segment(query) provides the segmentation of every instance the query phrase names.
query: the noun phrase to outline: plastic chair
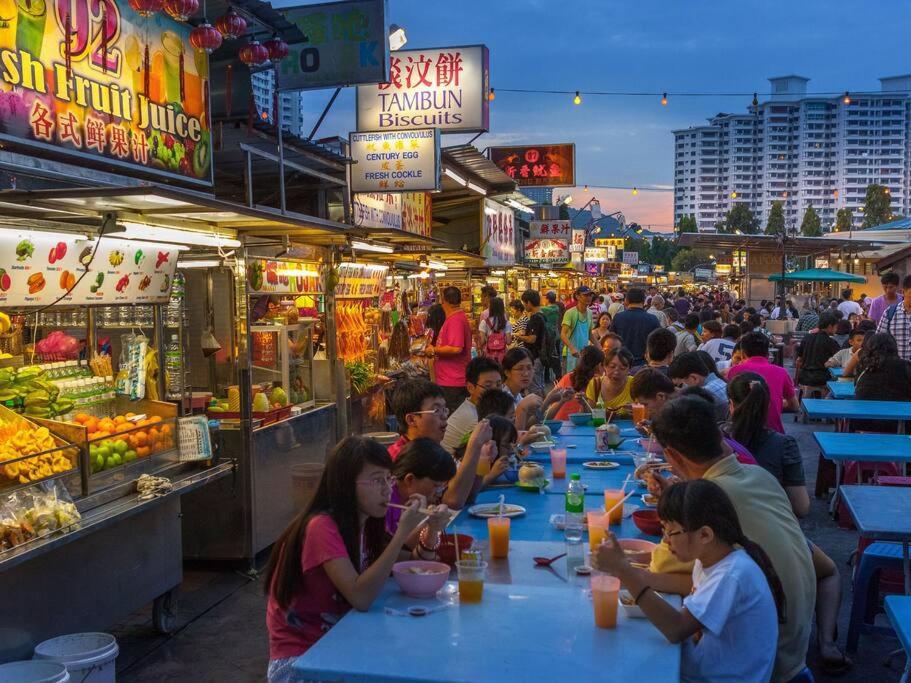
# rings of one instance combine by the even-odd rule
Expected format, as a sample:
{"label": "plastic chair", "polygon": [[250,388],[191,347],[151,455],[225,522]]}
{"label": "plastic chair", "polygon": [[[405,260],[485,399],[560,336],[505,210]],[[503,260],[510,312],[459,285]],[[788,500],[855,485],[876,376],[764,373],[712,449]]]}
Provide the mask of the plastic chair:
{"label": "plastic chair", "polygon": [[894,630],[890,627],[875,626],[873,622],[879,607],[879,574],[886,569],[902,569],[902,547],[901,543],[875,542],[866,548],[860,558],[860,562],[854,577],[853,595],[846,648],[849,653],[857,652],[860,634],[880,633],[894,635]]}
{"label": "plastic chair", "polygon": [[911,486],[911,477],[905,476],[897,476],[876,474],[874,477],[873,481],[875,485],[907,487]]}
{"label": "plastic chair", "polygon": [[[894,477],[900,473],[896,463],[884,462],[846,461],[841,484],[873,483],[879,476]],[[854,529],[854,525],[843,501],[839,499],[836,515],[836,519],[840,528]]]}

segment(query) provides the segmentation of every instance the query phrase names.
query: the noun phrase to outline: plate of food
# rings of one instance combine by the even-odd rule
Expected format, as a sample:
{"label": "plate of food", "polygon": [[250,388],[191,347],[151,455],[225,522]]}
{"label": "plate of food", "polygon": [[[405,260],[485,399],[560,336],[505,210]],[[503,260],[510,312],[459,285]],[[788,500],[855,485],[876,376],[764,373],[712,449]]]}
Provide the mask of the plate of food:
{"label": "plate of food", "polygon": [[612,470],[620,467],[619,463],[608,461],[587,461],[582,463],[583,467],[587,469],[598,470]]}
{"label": "plate of food", "polygon": [[515,486],[523,490],[537,492],[548,487],[551,481],[545,478],[539,479],[515,482]]}
{"label": "plate of food", "polygon": [[[483,518],[497,517],[500,513],[500,507],[499,503],[485,503],[474,505],[468,509],[468,513],[473,516]],[[502,516],[507,517],[516,517],[526,514],[526,509],[520,505],[510,504],[508,503],[503,505],[503,511]]]}
{"label": "plate of food", "polygon": [[539,441],[529,444],[529,448],[533,451],[538,452],[548,452],[555,445],[555,441],[547,440],[545,441]]}
{"label": "plate of food", "polygon": [[651,494],[647,493],[641,496],[642,501],[646,506],[653,507],[657,506],[658,502],[658,498]]}

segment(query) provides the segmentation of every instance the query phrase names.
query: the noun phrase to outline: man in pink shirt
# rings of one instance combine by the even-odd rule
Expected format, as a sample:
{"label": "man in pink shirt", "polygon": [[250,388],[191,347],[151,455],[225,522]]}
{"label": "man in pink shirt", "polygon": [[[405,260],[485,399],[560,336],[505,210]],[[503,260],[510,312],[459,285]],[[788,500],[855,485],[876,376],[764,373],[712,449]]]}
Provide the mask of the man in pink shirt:
{"label": "man in pink shirt", "polygon": [[466,387],[466,368],[471,359],[472,333],[465,313],[461,307],[461,291],[456,287],[451,286],[444,289],[442,295],[442,304],[446,317],[435,344],[427,349],[434,358],[434,369],[437,383],[443,390],[449,412],[454,412],[468,395]]}
{"label": "man in pink shirt", "polygon": [[784,368],[770,363],[768,359],[769,347],[769,339],[763,333],[754,331],[743,336],[740,340],[741,351],[744,359],[741,363],[730,368],[727,378],[729,382],[740,373],[753,372],[764,378],[769,390],[770,402],[766,426],[784,435],[784,429],[781,416],[784,408],[795,412],[800,409],[791,377]]}
{"label": "man in pink shirt", "polygon": [[881,278],[881,283],[884,294],[873,299],[869,309],[868,316],[874,323],[878,323],[886,309],[891,305],[900,303],[904,300],[902,294],[898,291],[900,282],[899,274],[892,272],[884,274]]}

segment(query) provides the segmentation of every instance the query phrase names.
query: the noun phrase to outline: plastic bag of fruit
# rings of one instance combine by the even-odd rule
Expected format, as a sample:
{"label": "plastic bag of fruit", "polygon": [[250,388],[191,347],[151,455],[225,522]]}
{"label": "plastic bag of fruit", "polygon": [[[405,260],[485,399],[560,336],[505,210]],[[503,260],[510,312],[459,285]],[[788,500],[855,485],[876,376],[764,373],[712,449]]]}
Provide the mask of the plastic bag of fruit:
{"label": "plastic bag of fruit", "polygon": [[20,511],[20,522],[25,522],[33,529],[36,536],[41,537],[45,536],[74,527],[80,520],[81,516],[66,488],[57,480],[42,482],[19,493]]}

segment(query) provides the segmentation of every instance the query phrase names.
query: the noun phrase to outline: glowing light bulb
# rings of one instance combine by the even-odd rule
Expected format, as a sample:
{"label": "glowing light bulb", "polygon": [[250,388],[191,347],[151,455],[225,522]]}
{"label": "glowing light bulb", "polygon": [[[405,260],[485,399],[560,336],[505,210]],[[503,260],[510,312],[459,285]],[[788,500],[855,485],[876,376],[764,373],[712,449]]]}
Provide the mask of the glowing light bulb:
{"label": "glowing light bulb", "polygon": [[737,193],[736,191],[732,191],[730,194],[730,196],[732,199],[736,199],[737,197]]}
{"label": "glowing light bulb", "polygon": [[661,104],[662,106],[666,106],[668,102],[668,99],[666,91],[662,96],[661,100]]}
{"label": "glowing light bulb", "polygon": [[579,91],[576,91],[573,101],[574,105],[579,105],[582,103],[582,99]]}
{"label": "glowing light bulb", "polygon": [[489,101],[494,101],[495,99],[495,89],[491,87],[488,97]]}
{"label": "glowing light bulb", "polygon": [[844,95],[842,100],[845,105],[850,105],[851,103],[851,99],[848,91],[845,91]]}
{"label": "glowing light bulb", "polygon": [[634,187],[632,190],[632,195],[634,196],[638,195],[639,192],[637,188]]}

